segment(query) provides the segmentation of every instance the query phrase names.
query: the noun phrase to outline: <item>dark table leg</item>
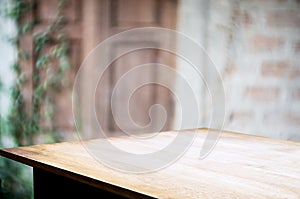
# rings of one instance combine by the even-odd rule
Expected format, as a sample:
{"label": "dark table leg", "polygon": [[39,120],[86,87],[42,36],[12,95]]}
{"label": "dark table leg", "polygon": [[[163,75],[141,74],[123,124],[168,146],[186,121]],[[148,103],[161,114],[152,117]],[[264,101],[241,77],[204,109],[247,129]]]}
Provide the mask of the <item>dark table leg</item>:
{"label": "dark table leg", "polygon": [[81,182],[76,181],[66,177],[53,173],[46,171],[40,169],[34,168],[34,198],[37,199],[62,199],[62,198],[66,199],[68,198],[77,199],[85,198],[83,199],[96,198],[124,198],[108,191],[102,190],[97,188]]}

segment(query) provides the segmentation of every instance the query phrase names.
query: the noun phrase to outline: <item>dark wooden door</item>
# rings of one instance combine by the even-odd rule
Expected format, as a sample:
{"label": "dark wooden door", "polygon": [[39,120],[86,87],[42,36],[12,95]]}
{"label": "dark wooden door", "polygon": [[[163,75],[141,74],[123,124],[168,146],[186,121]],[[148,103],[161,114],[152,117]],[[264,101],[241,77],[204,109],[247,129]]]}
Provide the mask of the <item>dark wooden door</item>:
{"label": "dark wooden door", "polygon": [[[169,42],[172,46],[177,41],[165,41],[161,39],[154,40],[145,36],[144,38],[140,38],[129,40],[121,40],[108,48],[109,54],[118,54],[119,51],[125,51],[134,48],[143,48],[147,42],[154,42],[158,48],[148,49],[142,49],[125,54],[111,64],[108,69],[101,78],[101,86],[97,87],[95,98],[96,100],[96,113],[99,120],[83,123],[85,124],[98,125],[94,122],[99,122],[103,130],[111,134],[124,130],[141,134],[140,127],[146,126],[150,121],[149,112],[152,105],[159,104],[164,107],[167,115],[167,119],[162,129],[163,130],[171,129],[174,116],[174,104],[173,97],[169,89],[155,84],[151,84],[143,86],[137,89],[132,95],[129,102],[129,107],[126,101],[126,97],[129,87],[133,85],[138,85],[141,78],[156,82],[161,78],[166,78],[160,75],[155,64],[149,68],[141,75],[133,76],[130,81],[126,81],[115,93],[116,98],[116,102],[113,106],[116,113],[121,114],[125,111],[129,111],[132,120],[137,126],[128,123],[126,119],[121,123],[122,129],[117,125],[111,109],[111,95],[121,77],[135,68],[144,64],[155,63],[163,64],[175,68],[175,57],[171,53],[157,49],[162,45],[166,46],[165,42]],[[149,27],[161,27],[165,28],[176,29],[176,17],[177,1],[173,0],[100,0],[93,3],[85,2],[89,8],[96,7],[96,14],[93,18],[94,24],[93,33],[89,32],[90,36],[94,37],[94,42],[90,42],[91,38],[83,38],[90,43],[85,54],[87,54],[90,49],[98,43],[95,41],[102,41],[111,36],[117,33],[134,28]],[[154,113],[154,122],[160,118],[159,112]],[[93,110],[86,110],[85,114],[91,115]],[[90,75],[86,75],[87,81]],[[145,132],[151,132],[150,128]],[[173,78],[168,77],[173,82]],[[91,20],[87,23],[91,24]]]}

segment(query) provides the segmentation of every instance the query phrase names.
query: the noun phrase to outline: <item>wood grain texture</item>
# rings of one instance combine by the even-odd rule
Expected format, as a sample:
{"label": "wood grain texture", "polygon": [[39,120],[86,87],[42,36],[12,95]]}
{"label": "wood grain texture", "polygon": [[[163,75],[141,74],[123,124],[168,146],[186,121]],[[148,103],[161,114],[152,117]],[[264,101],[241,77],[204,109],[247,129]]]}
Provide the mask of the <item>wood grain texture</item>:
{"label": "wood grain texture", "polygon": [[[1,155],[40,169],[58,174],[93,186],[129,197],[181,198],[300,198],[300,143],[272,139],[228,132],[223,132],[222,135],[212,153],[203,160],[199,160],[199,152],[208,130],[199,128],[197,137],[192,145],[185,155],[176,162],[168,167],[159,171],[145,174],[128,174],[119,172],[105,166],[95,160],[85,149],[81,142],[49,144],[7,149],[0,150]],[[172,138],[178,133],[185,133],[188,137],[189,131],[183,131],[181,132],[166,132],[160,133],[164,138],[154,143],[149,143],[142,151],[154,149],[164,145],[167,138]],[[127,147],[127,150],[136,150],[139,146],[132,147],[130,139],[123,137],[108,138],[120,147]]]}

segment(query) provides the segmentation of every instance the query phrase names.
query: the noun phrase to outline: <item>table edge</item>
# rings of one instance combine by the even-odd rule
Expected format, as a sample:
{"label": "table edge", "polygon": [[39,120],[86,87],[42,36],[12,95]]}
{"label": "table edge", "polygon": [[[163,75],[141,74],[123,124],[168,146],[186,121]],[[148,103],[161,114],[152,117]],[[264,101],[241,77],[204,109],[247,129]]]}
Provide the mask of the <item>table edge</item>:
{"label": "table edge", "polygon": [[101,180],[93,178],[76,173],[60,168],[33,160],[23,156],[18,155],[9,151],[9,149],[0,149],[0,156],[13,160],[31,167],[40,169],[62,176],[75,180],[88,185],[123,196],[131,198],[143,198],[150,199],[155,198],[157,197],[147,195],[143,193],[138,192],[116,185],[101,181]]}
{"label": "table edge", "polygon": [[[67,177],[71,179],[76,180],[82,183],[102,189],[108,191],[121,195],[132,198],[132,197],[145,198],[155,198],[155,196],[150,196],[143,193],[138,192],[116,185],[86,176],[63,169],[49,164],[43,163],[37,161],[15,153],[9,150],[12,150],[20,147],[14,148],[4,148],[0,149],[0,156],[2,156],[13,160],[27,165],[32,167],[37,168],[63,176]],[[196,128],[198,129],[174,130],[174,132],[189,131],[193,131],[193,130],[206,132],[213,131],[219,131],[220,133],[219,139],[221,138],[223,133],[231,135],[244,137],[250,138],[254,138],[262,140],[268,140],[268,141],[272,140],[280,143],[291,144],[300,146],[300,142],[296,142],[292,141],[266,137],[248,134],[244,134],[240,132],[235,132],[226,130],[222,130],[207,128]],[[60,144],[58,143],[52,143],[55,144]]]}

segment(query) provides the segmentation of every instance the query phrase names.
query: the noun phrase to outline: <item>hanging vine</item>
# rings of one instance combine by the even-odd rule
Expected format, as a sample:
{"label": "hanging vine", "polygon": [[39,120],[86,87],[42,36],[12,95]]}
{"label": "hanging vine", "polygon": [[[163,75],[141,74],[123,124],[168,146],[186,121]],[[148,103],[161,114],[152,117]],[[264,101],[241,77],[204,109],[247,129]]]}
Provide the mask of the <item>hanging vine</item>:
{"label": "hanging vine", "polygon": [[[56,130],[53,121],[55,113],[54,97],[60,90],[64,83],[64,72],[70,68],[68,52],[68,42],[64,32],[63,31],[63,26],[65,19],[63,13],[66,3],[64,0],[60,0],[58,3],[58,10],[56,18],[53,23],[48,26],[46,31],[38,34],[34,35],[34,52],[36,57],[34,70],[33,71],[33,104],[32,119],[34,124],[41,124],[41,117],[48,123],[48,127],[44,128],[40,125],[36,126],[36,132],[41,131],[51,133],[53,141],[57,141],[58,137],[53,134]],[[46,74],[42,79],[41,74]],[[56,62],[58,66],[55,66]]]}
{"label": "hanging vine", "polygon": [[65,71],[69,69],[68,42],[65,35],[63,27],[65,18],[64,19],[65,0],[59,0],[57,4],[57,14],[55,18],[42,32],[34,33],[33,38],[33,55],[32,90],[32,108],[31,112],[26,111],[26,107],[22,90],[24,83],[28,80],[21,68],[22,60],[28,60],[30,53],[20,47],[20,40],[22,36],[33,30],[35,26],[39,24],[39,19],[32,19],[29,21],[24,20],[24,15],[29,12],[33,12],[36,8],[36,4],[32,2],[27,2],[23,0],[16,0],[14,5],[6,12],[8,16],[16,21],[18,29],[16,38],[9,39],[18,48],[18,58],[13,68],[17,78],[11,93],[12,98],[14,101],[10,113],[8,117],[9,131],[14,136],[16,145],[26,145],[33,144],[35,135],[43,132],[43,134],[47,133],[48,142],[57,141],[58,137],[54,133],[56,129],[53,120],[55,114],[54,97],[60,90],[63,84]]}
{"label": "hanging vine", "polygon": [[[66,0],[59,0],[57,3],[57,13],[55,19],[47,25],[45,29],[35,33],[35,27],[40,24],[39,19],[25,17],[30,13],[35,13],[39,1],[14,0],[12,4],[5,11],[5,15],[15,21],[17,28],[16,36],[9,39],[10,43],[17,49],[17,59],[12,68],[16,78],[14,84],[10,90],[12,103],[8,115],[0,118],[1,122],[0,130],[1,136],[6,136],[13,140],[15,146],[28,145],[34,144],[36,137],[42,134],[45,138],[44,142],[52,142],[59,141],[56,131],[57,131],[54,121],[55,111],[55,102],[54,98],[65,84],[66,80],[65,75],[66,71],[70,68],[69,59],[69,48],[68,41],[63,28],[65,23],[64,11],[66,6]],[[5,159],[0,160],[0,193],[4,194],[7,198],[31,198],[31,193],[30,186],[20,187],[27,179],[22,178],[24,172],[21,166]],[[28,81],[32,83],[32,100],[31,109],[28,111],[28,103],[25,99],[23,90],[25,85]],[[33,35],[33,51],[29,52],[20,45],[23,36],[28,35]],[[29,60],[31,55],[33,58],[33,65],[32,76],[29,77],[25,75],[24,70],[23,63]],[[9,173],[14,173],[20,177],[10,175]],[[23,195],[18,197],[18,190]],[[10,193],[9,190],[14,190],[14,193]]]}

